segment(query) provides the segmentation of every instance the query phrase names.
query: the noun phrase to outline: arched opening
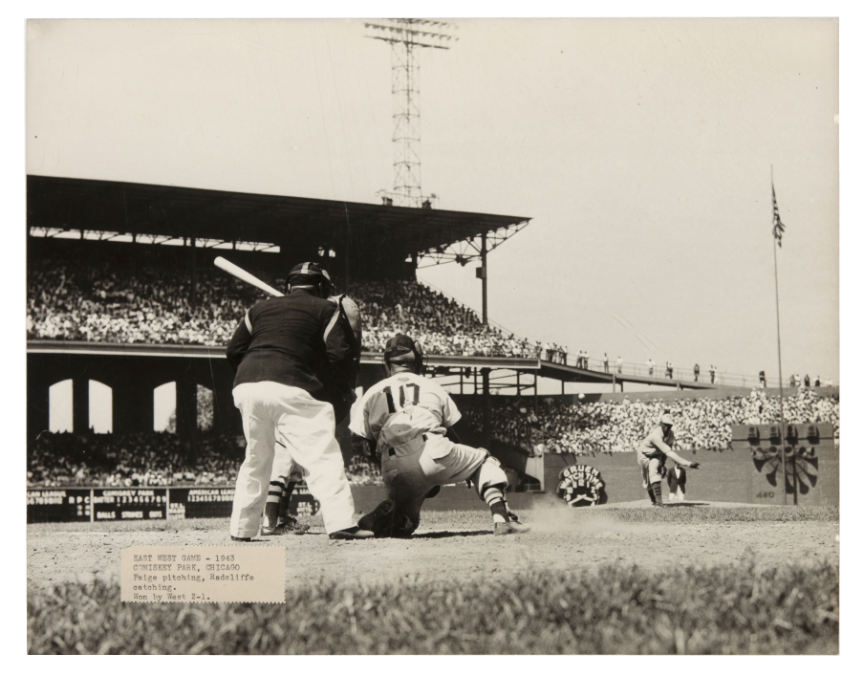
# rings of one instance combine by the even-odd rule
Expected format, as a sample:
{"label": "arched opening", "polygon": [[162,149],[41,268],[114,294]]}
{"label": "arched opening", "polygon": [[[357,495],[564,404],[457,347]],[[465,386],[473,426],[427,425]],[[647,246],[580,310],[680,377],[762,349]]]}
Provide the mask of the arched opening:
{"label": "arched opening", "polygon": [[177,385],[175,381],[171,381],[160,385],[153,390],[153,430],[162,432],[163,431],[176,433],[176,414],[177,392]]}
{"label": "arched opening", "polygon": [[111,387],[99,381],[94,380],[90,380],[88,384],[89,392],[89,427],[96,433],[109,433],[113,432],[113,391]]}
{"label": "arched opening", "polygon": [[49,388],[49,424],[48,429],[52,432],[71,432],[73,429],[73,383],[72,379],[66,379],[53,384]]}

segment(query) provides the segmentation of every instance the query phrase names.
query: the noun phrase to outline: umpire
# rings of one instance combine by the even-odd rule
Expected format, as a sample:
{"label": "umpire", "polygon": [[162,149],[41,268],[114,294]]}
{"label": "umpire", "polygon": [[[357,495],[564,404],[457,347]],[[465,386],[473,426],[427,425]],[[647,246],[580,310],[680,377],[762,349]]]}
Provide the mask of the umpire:
{"label": "umpire", "polygon": [[229,362],[236,371],[233,390],[234,403],[240,411],[247,445],[245,459],[238,472],[230,524],[231,539],[247,541],[258,534],[268,489],[277,441],[285,446],[291,457],[303,470],[310,492],[320,503],[325,528],[331,539],[371,538],[373,533],[358,529],[354,516],[355,508],[339,445],[335,437],[334,397],[337,392],[341,398],[354,385],[355,369],[352,334],[347,322],[339,321],[339,309],[326,299],[332,287],[329,275],[319,264],[306,262],[294,266],[288,275],[285,296],[259,301],[247,312],[235,331],[226,351]]}

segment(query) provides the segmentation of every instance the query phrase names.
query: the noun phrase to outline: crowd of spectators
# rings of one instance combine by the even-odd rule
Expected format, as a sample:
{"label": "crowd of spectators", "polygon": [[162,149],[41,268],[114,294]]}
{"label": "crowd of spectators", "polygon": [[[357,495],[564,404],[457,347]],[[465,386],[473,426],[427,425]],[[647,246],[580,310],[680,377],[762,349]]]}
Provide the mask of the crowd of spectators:
{"label": "crowd of spectators", "polygon": [[[242,435],[216,434],[201,435],[196,440],[184,440],[172,433],[158,432],[126,434],[66,433],[43,432],[28,447],[27,481],[29,486],[94,486],[117,487],[189,485],[233,485],[244,456],[245,443]],[[380,472],[366,460],[353,457],[345,470],[351,483],[368,484],[380,481]]]}
{"label": "crowd of spectators", "polygon": [[350,295],[358,301],[363,319],[363,349],[375,352],[382,351],[387,340],[396,332],[406,333],[418,340],[426,354],[522,357],[537,357],[543,348],[542,344],[525,339],[484,324],[475,311],[415,281],[386,280],[357,282],[351,285]]}
{"label": "crowd of spectators", "polygon": [[[245,310],[262,297],[261,292],[217,270],[203,269],[196,272],[194,290],[190,271],[144,263],[131,269],[106,261],[80,265],[71,261],[49,260],[28,272],[27,338],[123,343],[148,343],[226,345]],[[404,332],[417,339],[428,354],[522,357],[535,357],[548,347],[483,324],[476,312],[417,282],[398,280],[356,282],[350,286],[350,295],[359,303],[364,323],[363,350],[379,353],[393,333]],[[281,289],[285,281],[276,278],[273,285]],[[564,356],[563,350],[555,346],[556,359]]]}
{"label": "crowd of spectators", "polygon": [[[732,425],[774,423],[780,419],[780,398],[768,396],[764,390],[757,389],[745,396],[667,400],[571,401],[550,397],[525,399],[490,397],[489,427],[492,439],[522,448],[531,453],[562,453],[589,454],[631,451],[667,409],[675,420],[676,449],[725,450],[731,447]],[[195,485],[232,485],[244,454],[244,437],[225,434],[208,434],[189,441],[167,432],[124,434],[44,433],[29,444],[27,476],[29,486],[105,486],[109,487]],[[802,388],[783,399],[783,416],[788,423],[831,423],[836,441],[839,437],[839,396],[826,396],[813,390]],[[351,483],[374,484],[382,482],[378,467],[360,454],[352,455],[345,470]],[[460,400],[460,408],[469,426],[481,431],[483,419],[480,400]]]}
{"label": "crowd of spectators", "polygon": [[190,274],[154,266],[141,265],[133,272],[108,262],[90,262],[86,267],[52,260],[49,265],[31,268],[28,274],[27,317],[27,333],[29,338],[127,343],[226,344],[245,309],[260,297],[247,285],[217,271],[203,271],[197,275],[194,296]]}
{"label": "crowd of spectators", "polygon": [[[668,408],[675,421],[674,429],[677,449],[724,450],[731,448],[732,425],[774,423],[780,420],[780,399],[758,389],[745,396],[732,396],[720,399],[702,398],[671,400],[569,401],[553,398],[538,398],[536,408],[532,399],[491,398],[489,425],[492,438],[525,449],[529,454],[538,452],[588,454],[632,451]],[[839,397],[821,395],[814,390],[802,388],[783,398],[783,414],[787,423],[832,423],[835,440],[839,439]],[[482,413],[479,403],[473,406],[467,401],[461,408],[469,424],[478,429],[482,428]]]}

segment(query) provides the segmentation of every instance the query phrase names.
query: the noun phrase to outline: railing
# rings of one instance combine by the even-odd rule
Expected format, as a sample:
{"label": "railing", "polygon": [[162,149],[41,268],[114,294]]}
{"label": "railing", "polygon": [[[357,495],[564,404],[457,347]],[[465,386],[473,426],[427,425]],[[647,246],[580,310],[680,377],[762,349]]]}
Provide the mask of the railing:
{"label": "railing", "polygon": [[[669,381],[669,385],[676,385],[680,382],[684,385],[693,383],[712,384],[710,369],[700,366],[698,381],[694,378],[693,367],[673,367],[673,378],[667,378],[665,363],[655,365],[652,374],[647,364],[623,361],[620,366],[611,358],[606,366],[603,360],[589,357],[586,368],[592,371],[603,372],[622,377],[652,378]],[[757,388],[762,385],[758,376],[737,372],[716,370],[713,383],[720,386]],[[764,387],[777,389],[780,385],[780,379],[776,377],[766,376]],[[569,366],[577,366],[577,354],[567,354],[565,364]],[[787,376],[782,384],[784,388],[793,388]],[[548,360],[544,350],[543,360],[561,363],[558,359]],[[811,388],[816,386],[811,378]]]}

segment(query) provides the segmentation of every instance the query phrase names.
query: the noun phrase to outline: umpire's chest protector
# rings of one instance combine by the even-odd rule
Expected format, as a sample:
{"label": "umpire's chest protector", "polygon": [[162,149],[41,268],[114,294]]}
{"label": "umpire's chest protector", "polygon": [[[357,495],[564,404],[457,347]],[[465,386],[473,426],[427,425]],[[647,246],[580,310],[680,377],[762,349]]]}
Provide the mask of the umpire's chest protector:
{"label": "umpire's chest protector", "polygon": [[273,381],[302,388],[317,398],[322,398],[329,368],[323,334],[334,310],[331,303],[320,297],[299,290],[286,296],[263,300],[251,308],[248,314],[251,337],[248,348],[238,368],[234,385],[247,382]]}

